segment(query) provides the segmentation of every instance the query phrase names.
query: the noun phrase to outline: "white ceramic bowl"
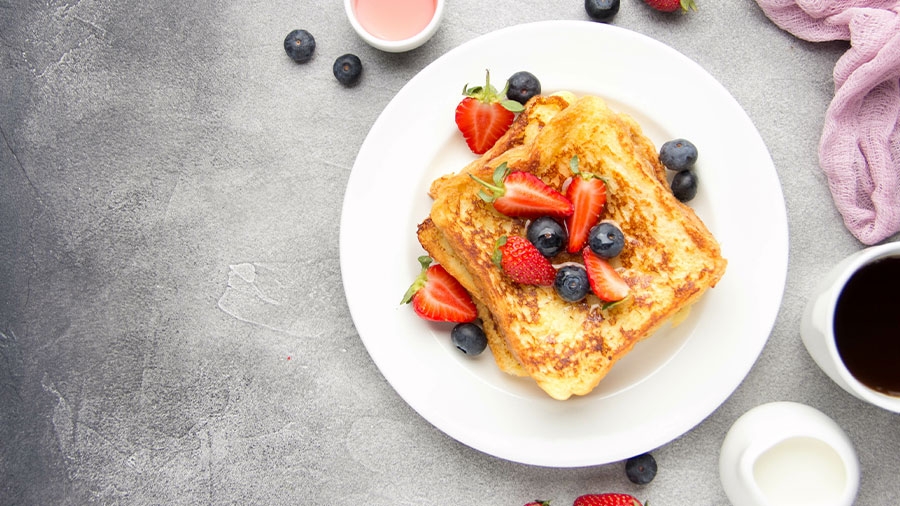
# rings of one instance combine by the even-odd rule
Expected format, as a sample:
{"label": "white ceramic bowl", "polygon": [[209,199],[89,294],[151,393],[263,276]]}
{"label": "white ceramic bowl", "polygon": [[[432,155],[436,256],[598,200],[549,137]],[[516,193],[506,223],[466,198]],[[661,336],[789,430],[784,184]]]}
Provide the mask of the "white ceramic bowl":
{"label": "white ceramic bowl", "polygon": [[380,38],[368,32],[359,21],[356,15],[355,4],[356,0],[345,0],[344,3],[346,14],[353,28],[362,39],[370,45],[383,51],[396,53],[409,51],[422,45],[433,37],[439,26],[442,18],[445,5],[445,0],[435,0],[435,9],[434,14],[429,23],[421,31],[414,35],[405,39],[399,40],[388,40]]}
{"label": "white ceramic bowl", "polygon": [[900,413],[900,397],[887,395],[869,388],[856,379],[844,364],[839,354],[835,340],[833,326],[836,304],[843,288],[852,275],[861,267],[877,259],[892,256],[900,256],[900,241],[865,248],[851,255],[833,267],[821,281],[815,292],[808,301],[801,321],[801,336],[804,344],[813,359],[829,377],[846,391],[860,399],[893,412]]}

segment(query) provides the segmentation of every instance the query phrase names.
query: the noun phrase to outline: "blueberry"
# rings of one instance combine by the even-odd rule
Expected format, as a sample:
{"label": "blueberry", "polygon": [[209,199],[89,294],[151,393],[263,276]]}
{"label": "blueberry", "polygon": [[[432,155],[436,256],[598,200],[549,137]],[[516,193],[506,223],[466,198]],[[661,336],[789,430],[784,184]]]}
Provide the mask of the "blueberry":
{"label": "blueberry", "polygon": [[624,235],[620,229],[615,225],[609,222],[602,222],[592,227],[589,233],[588,243],[591,250],[597,255],[603,258],[609,259],[618,256],[621,252],[624,246]]}
{"label": "blueberry", "polygon": [[508,99],[518,102],[524,105],[530,98],[541,93],[541,85],[536,76],[526,71],[520,71],[515,73],[508,79],[507,86],[507,90],[506,94]]}
{"label": "blueberry", "polygon": [[555,220],[549,217],[541,217],[531,222],[526,229],[526,237],[544,256],[549,258],[555,256],[565,248],[568,238],[565,228]]}
{"label": "blueberry", "polygon": [[674,139],[664,143],[660,149],[659,156],[660,162],[668,169],[674,171],[683,171],[692,168],[698,157],[698,151],[695,145],[686,139]]}
{"label": "blueberry", "polygon": [[312,58],[316,45],[315,38],[307,31],[302,29],[298,29],[290,32],[284,40],[284,48],[287,54],[297,63],[306,63]]}
{"label": "blueberry", "polygon": [[591,290],[586,270],[583,266],[576,264],[569,264],[563,266],[557,271],[554,286],[560,297],[569,302],[577,302],[583,299]]}
{"label": "blueberry", "polygon": [[473,356],[478,355],[484,351],[487,345],[487,339],[485,334],[481,327],[473,323],[459,323],[451,331],[451,340],[454,345],[465,354]]}
{"label": "blueberry", "polygon": [[606,22],[611,20],[617,13],[620,6],[620,0],[585,0],[585,9],[589,17],[595,21]]}
{"label": "blueberry", "polygon": [[673,178],[671,184],[671,189],[675,197],[682,202],[687,202],[693,199],[696,195],[698,187],[698,179],[696,173],[692,170],[687,170],[676,173]]}
{"label": "blueberry", "polygon": [[653,456],[649,452],[641,455],[630,458],[626,460],[625,467],[626,474],[629,480],[636,484],[646,484],[653,480],[657,472],[657,464]]}
{"label": "blueberry", "polygon": [[363,68],[361,60],[356,55],[350,54],[344,54],[336,59],[333,65],[333,73],[337,80],[344,86],[354,86],[359,80],[361,76]]}

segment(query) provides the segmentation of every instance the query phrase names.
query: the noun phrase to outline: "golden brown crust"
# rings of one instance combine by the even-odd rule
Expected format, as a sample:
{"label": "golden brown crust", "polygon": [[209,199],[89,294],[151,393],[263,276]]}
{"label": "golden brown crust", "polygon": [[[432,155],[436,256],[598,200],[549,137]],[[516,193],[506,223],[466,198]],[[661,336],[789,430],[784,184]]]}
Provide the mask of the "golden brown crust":
{"label": "golden brown crust", "polygon": [[[613,364],[680,310],[691,304],[723,276],[726,263],[714,238],[694,211],[673,198],[653,145],[631,118],[611,111],[599,97],[584,97],[570,105],[563,98],[533,99],[498,146],[456,174],[442,177],[432,185],[430,193],[435,200],[429,218],[419,227],[419,239],[424,248],[468,289],[488,317],[490,346],[501,369],[514,374],[528,373],[552,398],[561,399],[589,393],[608,372]],[[503,216],[477,196],[479,186],[468,173],[490,180],[494,167],[506,161],[512,169],[531,172],[559,190],[571,175],[569,161],[578,155],[580,170],[599,174],[607,181],[609,196],[603,219],[613,220],[626,235],[626,248],[613,262],[631,287],[632,295],[625,301],[605,311],[593,295],[578,303],[564,302],[551,287],[524,286],[513,282],[490,261],[496,239],[501,235],[524,234],[526,221]],[[578,260],[564,255],[554,263]]]}

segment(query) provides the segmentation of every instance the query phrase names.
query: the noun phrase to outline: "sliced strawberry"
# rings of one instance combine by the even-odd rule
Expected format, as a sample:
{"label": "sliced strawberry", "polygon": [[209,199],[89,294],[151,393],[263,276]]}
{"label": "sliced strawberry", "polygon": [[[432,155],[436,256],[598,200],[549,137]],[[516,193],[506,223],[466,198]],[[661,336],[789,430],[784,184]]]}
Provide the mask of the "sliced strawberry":
{"label": "sliced strawberry", "polygon": [[455,113],[455,120],[458,128],[462,133],[471,151],[476,154],[482,154],[492,147],[501,136],[506,133],[513,121],[516,113],[524,109],[522,104],[505,98],[506,88],[500,93],[490,84],[490,75],[489,70],[486,74],[486,81],[484,86],[464,87],[462,92],[465,96],[457,106]]}
{"label": "sliced strawberry", "polygon": [[588,239],[590,230],[597,223],[606,203],[607,197],[607,187],[604,180],[593,174],[580,172],[578,168],[578,158],[574,156],[569,164],[574,175],[566,191],[566,197],[573,203],[574,211],[566,220],[569,237],[568,236],[567,252],[574,253],[581,251]]}
{"label": "sliced strawberry", "polygon": [[527,172],[518,171],[510,172],[508,165],[504,162],[497,167],[493,174],[493,183],[489,183],[471,174],[470,177],[485,187],[479,193],[480,197],[487,202],[491,202],[497,211],[507,216],[533,219],[543,216],[560,217],[566,217],[572,214],[574,210],[572,203],[562,194],[542,181],[536,176]]}
{"label": "sliced strawberry", "polygon": [[421,317],[427,320],[449,322],[470,322],[476,319],[477,315],[476,307],[469,294],[462,285],[439,264],[431,265],[432,259],[426,255],[418,258],[423,270],[409,288],[403,298],[402,304],[411,303],[416,313]]}
{"label": "sliced strawberry", "polygon": [[585,247],[582,254],[590,285],[594,294],[604,302],[616,302],[621,300],[628,296],[630,289],[629,285],[609,263],[609,262],[593,253],[589,247]]}
{"label": "sliced strawberry", "polygon": [[498,239],[493,261],[501,267],[513,281],[523,284],[543,286],[550,286],[555,282],[556,271],[548,259],[542,255],[538,249],[529,241],[525,238],[520,236],[503,236]]}

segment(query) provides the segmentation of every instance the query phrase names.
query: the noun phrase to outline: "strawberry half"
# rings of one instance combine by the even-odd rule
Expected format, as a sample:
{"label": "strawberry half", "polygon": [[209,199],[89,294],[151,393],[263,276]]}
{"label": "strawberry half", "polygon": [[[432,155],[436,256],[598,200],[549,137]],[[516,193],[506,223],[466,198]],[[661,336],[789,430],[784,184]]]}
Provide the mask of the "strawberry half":
{"label": "strawberry half", "polygon": [[417,315],[425,319],[433,321],[452,322],[470,322],[476,319],[477,315],[476,307],[469,294],[463,286],[439,264],[431,265],[432,259],[426,255],[418,258],[422,268],[419,275],[406,292],[400,304],[411,303]]}
{"label": "strawberry half", "polygon": [[463,87],[464,99],[457,105],[455,113],[455,121],[458,128],[462,133],[471,151],[476,154],[482,154],[492,147],[501,136],[506,133],[514,119],[516,113],[521,111],[525,108],[520,103],[506,99],[506,87],[500,93],[490,83],[490,74],[487,70],[485,86]]}
{"label": "strawberry half", "polygon": [[570,162],[570,166],[573,176],[566,191],[566,197],[573,203],[574,211],[566,220],[568,234],[567,252],[576,253],[582,250],[588,239],[591,228],[596,225],[607,201],[607,186],[604,180],[592,174],[580,172],[578,166],[578,159],[576,155]]}
{"label": "strawberry half", "polygon": [[563,218],[572,214],[574,210],[572,203],[562,194],[542,181],[536,176],[528,172],[516,171],[511,172],[507,164],[503,162],[495,170],[493,174],[493,183],[489,183],[471,174],[471,178],[481,184],[484,188],[479,192],[479,196],[485,201],[491,203],[497,211],[507,216],[532,219],[544,216]]}
{"label": "strawberry half", "polygon": [[530,285],[547,286],[553,285],[556,277],[556,271],[548,259],[542,255],[538,249],[529,241],[525,238],[520,236],[502,236],[497,241],[496,248],[492,260],[503,269],[512,280],[518,283]]}
{"label": "strawberry half", "polygon": [[609,262],[593,253],[589,247],[585,247],[582,254],[590,285],[594,294],[604,302],[610,303],[617,302],[627,297],[630,291],[630,287],[615,269],[611,266]]}
{"label": "strawberry half", "polygon": [[679,10],[686,12],[689,10],[697,11],[697,7],[694,0],[644,0],[648,5],[656,10],[663,12],[673,12]]}
{"label": "strawberry half", "polygon": [[587,494],[577,497],[572,506],[642,506],[641,502],[631,495],[622,493],[604,493],[602,494]]}

